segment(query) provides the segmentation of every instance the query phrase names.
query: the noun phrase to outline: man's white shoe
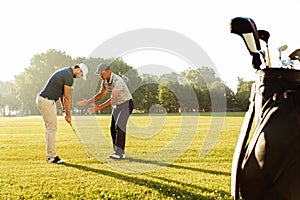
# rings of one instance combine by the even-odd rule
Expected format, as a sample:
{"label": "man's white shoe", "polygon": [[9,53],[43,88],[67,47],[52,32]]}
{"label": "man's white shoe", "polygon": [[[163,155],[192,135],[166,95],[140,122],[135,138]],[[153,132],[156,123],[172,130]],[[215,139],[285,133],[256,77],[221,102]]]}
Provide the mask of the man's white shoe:
{"label": "man's white shoe", "polygon": [[125,154],[120,155],[116,153],[113,154],[108,157],[112,159],[122,160],[120,159],[125,159]]}

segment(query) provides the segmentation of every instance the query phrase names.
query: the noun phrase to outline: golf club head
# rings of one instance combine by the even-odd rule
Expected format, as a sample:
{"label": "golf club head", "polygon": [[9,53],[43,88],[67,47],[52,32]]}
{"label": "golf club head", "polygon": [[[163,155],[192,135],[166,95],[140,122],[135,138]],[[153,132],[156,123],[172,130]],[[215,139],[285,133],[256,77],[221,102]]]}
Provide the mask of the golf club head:
{"label": "golf club head", "polygon": [[267,53],[267,57],[268,59],[266,63],[265,57],[264,55],[264,60],[266,64],[267,69],[268,68],[271,67],[270,53],[269,52],[268,46],[268,42],[270,35],[270,33],[268,31],[264,30],[258,30],[259,39],[264,41],[266,44]]}
{"label": "golf club head", "polygon": [[267,66],[266,59],[266,54],[264,50],[260,50],[258,53],[261,55],[265,65]]}
{"label": "golf club head", "polygon": [[264,42],[268,44],[269,36],[270,38],[270,33],[268,31],[264,30],[258,30],[259,39],[263,40]]}
{"label": "golf club head", "polygon": [[282,51],[285,51],[286,50],[288,46],[287,45],[283,45],[278,47],[279,55],[279,59],[281,63],[281,55]]}
{"label": "golf club head", "polygon": [[261,48],[259,40],[259,37],[255,22],[250,18],[239,17],[235,17],[237,18],[232,19],[230,24],[231,28],[231,33],[233,33],[241,36],[243,39],[249,52],[251,55],[257,53]]}
{"label": "golf club head", "polygon": [[259,35],[256,26],[255,22],[250,18],[241,17],[237,17],[232,19],[230,25],[231,33],[237,34],[237,35],[241,36],[249,52],[252,57],[252,64],[253,68],[259,70],[262,63],[260,59],[260,55],[259,50],[260,52],[261,48],[259,40]]}
{"label": "golf club head", "polygon": [[300,49],[297,49],[289,55],[290,60],[299,60],[300,58]]}
{"label": "golf club head", "polygon": [[264,50],[260,50],[259,53],[260,54],[263,56],[264,59],[266,54]]}
{"label": "golf club head", "polygon": [[286,50],[288,46],[287,45],[283,45],[278,47],[278,51],[281,52]]}

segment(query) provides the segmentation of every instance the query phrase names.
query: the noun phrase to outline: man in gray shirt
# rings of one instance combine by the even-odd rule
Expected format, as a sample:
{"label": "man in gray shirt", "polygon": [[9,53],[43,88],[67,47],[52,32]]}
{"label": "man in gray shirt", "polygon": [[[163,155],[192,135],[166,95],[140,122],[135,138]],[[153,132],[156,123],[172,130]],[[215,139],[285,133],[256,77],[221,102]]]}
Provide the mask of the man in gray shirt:
{"label": "man in gray shirt", "polygon": [[54,72],[42,90],[37,96],[36,101],[37,106],[42,116],[45,123],[46,131],[46,159],[48,163],[62,163],[63,161],[57,155],[55,146],[57,126],[57,116],[56,101],[60,99],[62,107],[65,112],[65,120],[71,124],[71,88],[73,84],[75,78],[81,78],[86,79],[86,74],[88,73],[88,69],[86,65],[81,63],[72,67],[67,67]]}
{"label": "man in gray shirt", "polygon": [[[95,73],[101,77],[102,81],[101,87],[99,92],[88,100],[84,99],[77,102],[77,106],[85,106],[93,103],[93,107],[88,108],[88,113],[95,113],[106,108],[110,106],[112,107],[112,113],[110,130],[112,139],[114,152],[109,158],[116,159],[124,159],[125,157],[126,126],[129,117],[132,112],[133,108],[133,103],[132,96],[125,82],[122,78],[111,71],[109,65],[105,63],[99,64]],[[112,95],[109,99],[98,106],[95,103],[104,97],[108,93]]]}

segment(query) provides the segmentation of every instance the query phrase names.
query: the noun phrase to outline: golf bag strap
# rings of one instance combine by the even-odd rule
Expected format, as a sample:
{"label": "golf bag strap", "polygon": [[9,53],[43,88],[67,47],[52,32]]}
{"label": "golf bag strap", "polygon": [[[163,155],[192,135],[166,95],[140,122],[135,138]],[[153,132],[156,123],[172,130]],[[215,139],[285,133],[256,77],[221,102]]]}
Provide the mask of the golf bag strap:
{"label": "golf bag strap", "polygon": [[237,144],[235,149],[232,163],[231,182],[231,194],[234,200],[240,199],[239,198],[239,190],[238,175],[243,157],[243,151],[246,145],[252,125],[254,117],[255,111],[255,92],[256,88],[255,87],[255,83],[252,84],[250,99],[249,97],[249,99],[250,103],[248,109],[248,110],[245,115],[241,129]]}

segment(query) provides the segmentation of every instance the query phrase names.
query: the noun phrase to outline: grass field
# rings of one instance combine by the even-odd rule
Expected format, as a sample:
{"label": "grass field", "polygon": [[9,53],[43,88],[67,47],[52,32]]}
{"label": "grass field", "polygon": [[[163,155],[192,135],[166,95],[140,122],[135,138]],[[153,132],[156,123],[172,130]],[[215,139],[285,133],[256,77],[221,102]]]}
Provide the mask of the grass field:
{"label": "grass field", "polygon": [[[66,164],[61,165],[49,164],[45,163],[45,151],[44,128],[41,116],[23,117],[0,117],[0,199],[223,199],[230,199],[230,178],[232,157],[244,115],[243,113],[229,113],[226,117],[220,134],[213,149],[204,157],[199,157],[201,147],[210,128],[211,118],[210,114],[198,116],[193,115],[189,116],[188,121],[193,122],[198,122],[196,132],[186,149],[173,161],[168,163],[154,162],[157,157],[160,161],[165,155],[161,153],[154,154],[169,143],[174,140],[179,129],[188,132],[195,129],[190,123],[181,124],[182,116],[178,115],[172,115],[161,118],[161,116],[155,116],[151,119],[146,115],[132,115],[129,123],[126,150],[126,159],[121,161],[92,160],[88,159],[79,141],[62,117],[59,117],[56,147],[58,155],[62,158],[67,160]],[[140,156],[151,152],[154,156],[148,163],[158,166],[155,170],[135,173],[140,166]],[[109,127],[110,115],[96,117],[105,134],[109,141]],[[150,120],[157,120],[157,124],[164,119],[163,127],[157,128],[156,134],[151,135],[151,129],[147,126]],[[132,171],[122,170],[122,166],[132,166]],[[148,137],[142,137],[139,129],[144,130]],[[82,120],[89,121],[91,117],[82,117]],[[149,158],[145,157],[142,163],[146,163]],[[129,134],[136,131],[137,135]],[[105,150],[111,153],[111,149]],[[116,166],[120,166],[120,170]]]}

